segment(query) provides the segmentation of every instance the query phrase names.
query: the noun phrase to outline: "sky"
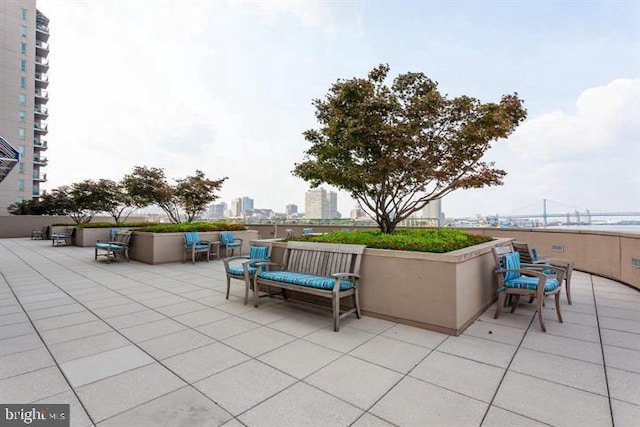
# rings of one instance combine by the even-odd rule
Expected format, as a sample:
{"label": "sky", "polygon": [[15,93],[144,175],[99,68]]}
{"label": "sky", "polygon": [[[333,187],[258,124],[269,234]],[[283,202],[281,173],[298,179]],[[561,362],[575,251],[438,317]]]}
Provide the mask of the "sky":
{"label": "sky", "polygon": [[[306,130],[319,128],[311,100],[324,97],[336,80],[363,77],[378,64],[389,63],[391,78],[407,72],[422,72],[439,83],[439,90],[451,97],[468,95],[485,102],[498,102],[503,94],[518,93],[528,111],[528,117],[508,139],[495,142],[483,159],[508,172],[503,186],[453,192],[441,201],[446,217],[542,212],[542,199],[552,200],[552,213],[588,209],[592,212],[640,211],[640,3],[636,1],[262,1],[84,1],[37,0],[37,7],[50,18],[49,123],[46,190],[86,179],[120,179],[136,166],[162,167],[172,182],[201,170],[211,179],[228,177],[219,194],[221,202],[248,195],[256,207],[282,212],[291,202],[304,212],[304,195],[310,185],[290,173],[309,147],[302,134]],[[338,191],[338,210],[347,218],[355,203],[346,192]]]}

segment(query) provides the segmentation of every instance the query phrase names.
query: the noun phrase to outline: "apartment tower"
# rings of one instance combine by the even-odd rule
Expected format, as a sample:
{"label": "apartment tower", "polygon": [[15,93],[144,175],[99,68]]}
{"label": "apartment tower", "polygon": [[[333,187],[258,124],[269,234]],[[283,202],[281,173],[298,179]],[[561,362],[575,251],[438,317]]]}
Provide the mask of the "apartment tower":
{"label": "apartment tower", "polygon": [[36,0],[2,0],[0,4],[0,136],[20,152],[20,161],[0,184],[0,215],[6,215],[8,206],[14,203],[39,197],[41,193],[41,184],[47,181],[43,171],[48,162],[43,152],[47,149],[47,116],[48,57],[49,19],[36,9]]}
{"label": "apartment tower", "polygon": [[340,218],[340,215],[337,210],[337,194],[334,192],[328,191],[323,188],[311,189],[305,193],[305,219],[331,219]]}

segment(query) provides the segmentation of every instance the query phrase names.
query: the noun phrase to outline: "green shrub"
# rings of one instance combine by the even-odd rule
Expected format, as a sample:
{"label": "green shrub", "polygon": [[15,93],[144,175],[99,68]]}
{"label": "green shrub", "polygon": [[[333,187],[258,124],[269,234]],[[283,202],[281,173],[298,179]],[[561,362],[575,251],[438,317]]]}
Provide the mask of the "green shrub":
{"label": "green shrub", "polygon": [[148,226],[144,226],[136,229],[136,231],[146,232],[163,233],[189,232],[192,231],[204,232],[211,231],[239,231],[246,230],[246,226],[243,224],[239,224],[223,222],[190,222],[192,223],[168,224],[156,224]]}
{"label": "green shrub", "polygon": [[125,222],[118,224],[111,222],[94,222],[92,223],[88,223],[76,226],[79,228],[118,228],[122,227],[131,228],[135,228],[149,226],[157,224],[158,223],[138,222]]}
{"label": "green shrub", "polygon": [[366,245],[370,248],[441,253],[449,252],[493,240],[490,236],[475,235],[456,229],[431,229],[427,230],[397,230],[392,234],[385,234],[377,231],[334,232],[322,235],[304,235],[291,237],[286,240]]}

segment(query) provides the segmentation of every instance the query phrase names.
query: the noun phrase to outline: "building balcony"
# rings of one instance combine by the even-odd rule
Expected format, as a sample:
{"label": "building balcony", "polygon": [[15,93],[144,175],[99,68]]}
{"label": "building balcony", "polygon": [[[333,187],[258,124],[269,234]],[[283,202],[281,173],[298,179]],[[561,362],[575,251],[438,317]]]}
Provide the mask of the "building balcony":
{"label": "building balcony", "polygon": [[41,41],[47,42],[49,38],[50,35],[48,26],[40,24],[36,24],[36,40]]}
{"label": "building balcony", "polygon": [[48,128],[47,124],[38,123],[34,123],[34,131],[36,134],[40,134],[40,135],[48,133]]}
{"label": "building balcony", "polygon": [[43,89],[36,89],[35,92],[35,98],[36,104],[46,104],[49,100],[47,91]]}
{"label": "building balcony", "polygon": [[49,84],[48,80],[48,76],[44,73],[40,73],[36,72],[35,74],[35,78],[36,88],[46,88]]}
{"label": "building balcony", "polygon": [[43,151],[47,150],[48,146],[47,145],[47,141],[45,140],[43,140],[39,137],[37,137],[33,139],[33,145],[34,149],[39,149],[37,150]]}
{"label": "building balcony", "polygon": [[34,112],[36,119],[44,119],[48,117],[48,110],[46,107],[42,106],[37,106],[35,107],[34,108]]}
{"label": "building balcony", "polygon": [[49,68],[49,60],[46,58],[40,57],[36,57],[35,62],[36,68],[36,72],[41,72],[46,73]]}
{"label": "building balcony", "polygon": [[36,156],[35,158],[34,156],[33,163],[34,165],[45,166],[48,164],[48,160],[46,157],[42,157]]}
{"label": "building balcony", "polygon": [[49,52],[49,47],[48,43],[45,42],[37,39],[36,44],[36,56],[43,57],[43,58],[48,56]]}
{"label": "building balcony", "polygon": [[[43,174],[34,174],[33,179],[34,182],[46,182],[47,180],[47,174],[45,173]],[[38,194],[39,196],[39,189],[34,188],[34,193],[32,194]]]}

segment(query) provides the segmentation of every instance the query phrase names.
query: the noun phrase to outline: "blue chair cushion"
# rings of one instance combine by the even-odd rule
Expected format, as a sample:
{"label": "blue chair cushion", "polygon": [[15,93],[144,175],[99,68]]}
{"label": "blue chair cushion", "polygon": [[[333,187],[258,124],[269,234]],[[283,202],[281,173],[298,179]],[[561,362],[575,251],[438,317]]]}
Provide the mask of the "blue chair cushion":
{"label": "blue chair cushion", "polygon": [[120,245],[115,244],[103,243],[97,243],[94,245],[98,248],[102,249],[121,250],[125,249],[125,247]]}
{"label": "blue chair cushion", "polygon": [[[227,273],[234,276],[244,276],[244,271],[242,267],[240,266],[231,266],[227,269]],[[257,270],[257,268],[248,266],[248,271],[250,276],[253,276]]]}
{"label": "blue chair cushion", "polygon": [[[507,254],[503,255],[502,260],[502,267],[506,269],[521,269],[520,256],[518,252],[512,252]],[[517,278],[522,275],[518,272],[505,272],[504,275],[504,280],[509,281]]]}
{"label": "blue chair cushion", "polygon": [[231,232],[221,232],[219,238],[222,245],[229,245],[233,244],[235,239],[233,233]]}
{"label": "blue chair cushion", "polygon": [[238,247],[242,244],[239,242],[233,242],[231,243],[223,243],[223,246],[234,247]]}
{"label": "blue chair cushion", "polygon": [[[522,276],[505,282],[505,287],[510,288],[521,289],[536,290],[539,280],[538,278],[534,277],[528,277]],[[559,284],[557,280],[552,278],[547,278],[544,289],[546,293],[552,291],[559,287]]]}
{"label": "blue chair cushion", "polygon": [[[207,244],[195,244],[195,249],[198,250],[207,250],[209,249],[209,245]],[[193,249],[194,245],[192,244],[187,244],[186,247],[186,249]]]}
{"label": "blue chair cushion", "polygon": [[[285,271],[263,271],[258,273],[258,277],[260,278],[277,282],[292,284],[326,290],[332,290],[335,282],[334,279],[325,277]],[[340,290],[342,291],[354,288],[354,282],[347,280],[340,280]]]}
{"label": "blue chair cushion", "polygon": [[533,262],[537,262],[538,258],[538,256],[536,248],[530,248],[531,253]]}

